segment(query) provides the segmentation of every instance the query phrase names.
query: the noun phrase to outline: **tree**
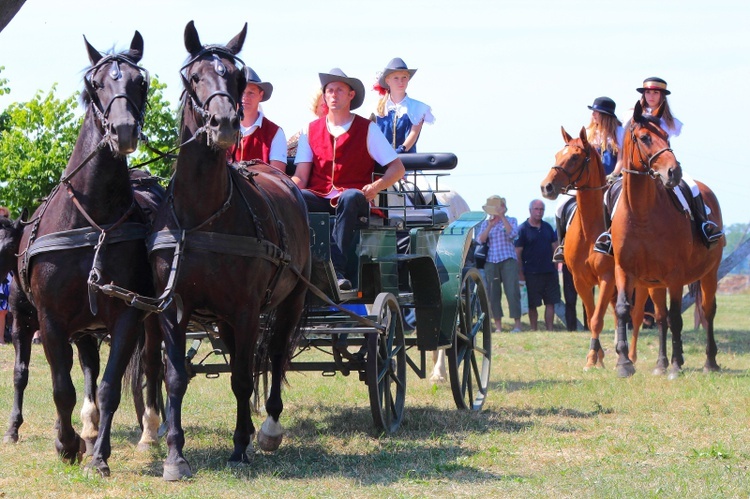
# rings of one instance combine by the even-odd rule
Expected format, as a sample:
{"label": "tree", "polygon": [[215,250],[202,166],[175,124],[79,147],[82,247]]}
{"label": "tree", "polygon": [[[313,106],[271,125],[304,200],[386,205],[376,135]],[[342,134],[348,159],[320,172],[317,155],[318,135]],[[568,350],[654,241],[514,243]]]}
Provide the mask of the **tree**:
{"label": "tree", "polygon": [[[166,153],[177,145],[178,133],[178,120],[176,110],[170,109],[170,102],[164,99],[164,91],[167,86],[159,82],[155,75],[151,80],[148,96],[148,105],[143,132],[147,139],[147,143],[150,148]],[[136,166],[147,161],[156,160],[145,167],[153,174],[168,180],[172,176],[173,158],[164,158],[150,149],[143,142],[130,161],[131,166]]]}
{"label": "tree", "polygon": [[0,186],[0,203],[8,207],[12,213],[19,213],[24,206],[33,211],[57,183],[72,152],[81,122],[81,117],[75,116],[76,102],[73,96],[63,100],[57,99],[55,95],[55,84],[45,97],[40,90],[28,103],[13,103],[4,111],[0,120],[0,176],[4,181]]}

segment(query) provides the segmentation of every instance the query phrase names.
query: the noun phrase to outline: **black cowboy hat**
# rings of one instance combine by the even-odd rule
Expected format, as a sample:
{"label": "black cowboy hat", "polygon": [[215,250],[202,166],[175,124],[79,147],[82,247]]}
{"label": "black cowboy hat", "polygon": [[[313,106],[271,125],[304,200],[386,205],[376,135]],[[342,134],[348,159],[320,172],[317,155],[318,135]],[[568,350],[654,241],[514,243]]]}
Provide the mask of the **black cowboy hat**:
{"label": "black cowboy hat", "polygon": [[616,118],[615,110],[616,104],[611,98],[607,97],[599,97],[594,100],[592,105],[587,107],[591,110],[606,114],[612,116]]}
{"label": "black cowboy hat", "polygon": [[662,92],[666,95],[670,95],[671,93],[667,88],[667,82],[661,78],[655,77],[650,77],[645,79],[642,87],[636,89],[639,93],[643,94],[647,90],[658,90]]}
{"label": "black cowboy hat", "polygon": [[365,91],[363,83],[358,79],[349,77],[339,68],[333,68],[327,73],[319,73],[319,76],[321,84],[321,88],[325,93],[325,87],[332,82],[341,82],[346,84],[355,92],[355,96],[352,100],[350,106],[350,111],[358,108],[363,104],[365,96]]}
{"label": "black cowboy hat", "polygon": [[408,71],[410,78],[416,73],[417,69],[409,69],[403,59],[399,58],[393,58],[384,69],[380,77],[378,82],[380,86],[387,89],[389,88],[385,81],[386,77],[392,73],[398,71]]}
{"label": "black cowboy hat", "polygon": [[263,92],[263,97],[260,102],[264,102],[270,99],[273,91],[273,85],[268,82],[263,82],[254,70],[248,66],[244,66],[244,74],[246,79],[246,83],[252,84],[258,86]]}

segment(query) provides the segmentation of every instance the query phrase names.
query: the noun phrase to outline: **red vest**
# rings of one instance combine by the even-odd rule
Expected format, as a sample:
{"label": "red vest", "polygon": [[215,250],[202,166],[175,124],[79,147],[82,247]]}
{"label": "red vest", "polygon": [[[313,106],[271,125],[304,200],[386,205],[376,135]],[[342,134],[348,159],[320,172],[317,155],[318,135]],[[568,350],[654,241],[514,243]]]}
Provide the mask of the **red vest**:
{"label": "red vest", "polygon": [[238,145],[233,145],[228,151],[228,158],[229,162],[249,161],[255,159],[259,159],[266,163],[269,163],[269,157],[272,141],[280,127],[263,116],[260,128],[256,129],[251,135],[241,137]]}
{"label": "red vest", "polygon": [[344,189],[349,188],[359,189],[372,182],[372,176],[375,166],[375,162],[368,152],[367,145],[367,138],[370,121],[356,114],[348,131],[335,139],[327,130],[325,117],[319,119],[310,123],[308,133],[309,144],[313,154],[312,166],[307,188],[323,198],[334,188]]}

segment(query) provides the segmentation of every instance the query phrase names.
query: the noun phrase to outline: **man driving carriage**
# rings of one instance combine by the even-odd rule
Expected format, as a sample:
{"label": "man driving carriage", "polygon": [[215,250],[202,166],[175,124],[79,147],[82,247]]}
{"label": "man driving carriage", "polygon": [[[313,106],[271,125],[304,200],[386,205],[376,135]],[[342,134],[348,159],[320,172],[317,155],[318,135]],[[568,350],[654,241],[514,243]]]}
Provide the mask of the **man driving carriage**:
{"label": "man driving carriage", "polygon": [[[405,175],[404,165],[376,124],[351,112],[361,106],[364,100],[365,90],[361,81],[347,76],[340,68],[334,68],[328,73],[319,73],[323,93],[329,114],[310,123],[300,136],[295,160],[296,170],[292,178],[301,190],[310,212],[327,212],[335,215],[331,256],[340,290],[351,290],[351,283],[345,272],[348,254],[353,242],[355,228],[360,219],[369,217],[370,204],[380,192],[394,184]],[[385,174],[374,181],[372,176],[377,164],[385,166]]]}

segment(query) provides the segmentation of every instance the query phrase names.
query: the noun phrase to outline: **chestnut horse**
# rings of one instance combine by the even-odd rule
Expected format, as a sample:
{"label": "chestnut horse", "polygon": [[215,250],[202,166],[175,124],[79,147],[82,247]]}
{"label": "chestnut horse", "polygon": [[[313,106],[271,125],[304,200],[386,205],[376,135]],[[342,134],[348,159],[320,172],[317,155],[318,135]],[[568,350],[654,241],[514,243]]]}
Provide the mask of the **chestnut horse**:
{"label": "chestnut horse", "polygon": [[[586,370],[596,367],[603,368],[604,351],[599,340],[603,327],[604,316],[610,302],[614,302],[615,292],[614,259],[610,256],[592,250],[598,236],[606,230],[606,224],[603,201],[604,191],[607,187],[604,170],[599,153],[587,140],[585,128],[581,129],[579,137],[574,139],[561,127],[565,145],[555,156],[555,165],[541,184],[542,196],[553,201],[561,193],[576,189],[577,209],[569,225],[565,240],[564,253],[565,262],[572,275],[576,291],[582,300],[591,333],[590,349],[587,355]],[[634,337],[643,319],[643,305],[633,309]],[[637,354],[634,341],[629,356],[632,362],[636,361]],[[641,290],[635,300],[645,302],[646,292]],[[594,286],[599,286],[599,294],[595,301]]]}
{"label": "chestnut horse", "polygon": [[[725,242],[706,247],[690,217],[672,198],[669,190],[679,183],[683,172],[670,147],[667,134],[660,126],[661,108],[653,116],[645,115],[639,101],[635,106],[633,118],[627,125],[623,148],[623,184],[618,206],[613,217],[611,230],[615,261],[615,274],[618,292],[616,311],[618,320],[617,331],[618,375],[629,376],[636,372],[628,356],[625,322],[631,309],[630,299],[634,286],[648,287],[655,307],[655,317],[659,330],[659,352],[654,374],[664,374],[669,366],[669,379],[678,375],[683,364],[681,303],[683,286],[699,280],[702,293],[702,304],[708,321],[705,371],[719,371],[716,361],[717,348],[714,337],[713,324],[716,311],[716,295],[719,267]],[[719,204],[713,192],[704,184],[698,183],[701,193],[712,214],[711,218],[721,227],[722,223]],[[672,334],[672,350],[671,365],[667,362],[666,347],[667,313],[666,308],[666,290],[670,295],[668,319]]]}
{"label": "chestnut horse", "polygon": [[300,334],[298,323],[305,309],[306,285],[311,263],[307,209],[299,190],[287,175],[263,163],[246,169],[227,165],[226,150],[236,141],[240,120],[237,106],[246,83],[237,56],[245,40],[247,25],[226,45],[202,45],[192,20],[185,28],[184,39],[189,58],[181,72],[185,88],[182,103],[181,136],[182,144],[168,191],[168,201],[161,205],[149,244],[156,288],[165,298],[159,318],[166,351],[166,384],[168,397],[167,432],[168,453],[163,468],[163,479],[174,480],[191,476],[191,467],[183,455],[184,433],[181,422],[182,401],[189,379],[185,364],[186,330],[191,314],[198,312],[216,317],[219,334],[230,354],[231,386],[236,399],[237,413],[230,464],[249,463],[248,449],[252,450],[253,427],[250,402],[254,375],[270,366],[271,388],[265,405],[268,416],[258,432],[258,443],[263,450],[275,450],[280,444],[283,432],[278,420],[282,410],[281,383]]}
{"label": "chestnut horse", "polygon": [[[138,65],[143,53],[143,39],[136,30],[129,50],[118,54],[103,55],[86,41],[91,66],[85,73],[83,98],[86,108],[84,120],[71,157],[58,184],[25,227],[20,242],[21,253],[11,303],[14,313],[14,343],[18,342],[17,363],[24,355],[28,361],[33,323],[38,320],[44,350],[51,369],[54,401],[57,409],[56,448],[62,459],[76,462],[93,439],[91,466],[105,476],[109,474],[107,460],[111,453],[110,439],[112,419],[120,401],[122,379],[143,328],[143,313],[120,300],[114,300],[99,291],[105,283],[115,283],[144,294],[153,294],[153,285],[144,242],[149,220],[136,203],[125,157],[136,149],[143,121],[149,82],[148,73]],[[88,392],[82,410],[84,426],[80,436],[72,426],[71,415],[76,403],[76,392],[70,374],[73,353],[70,341],[74,340],[80,346],[88,331],[107,329],[111,337],[109,358],[98,391],[98,401]],[[85,362],[92,370],[87,375],[86,386],[94,390],[99,363],[95,340],[89,337],[85,351],[97,357]]]}

